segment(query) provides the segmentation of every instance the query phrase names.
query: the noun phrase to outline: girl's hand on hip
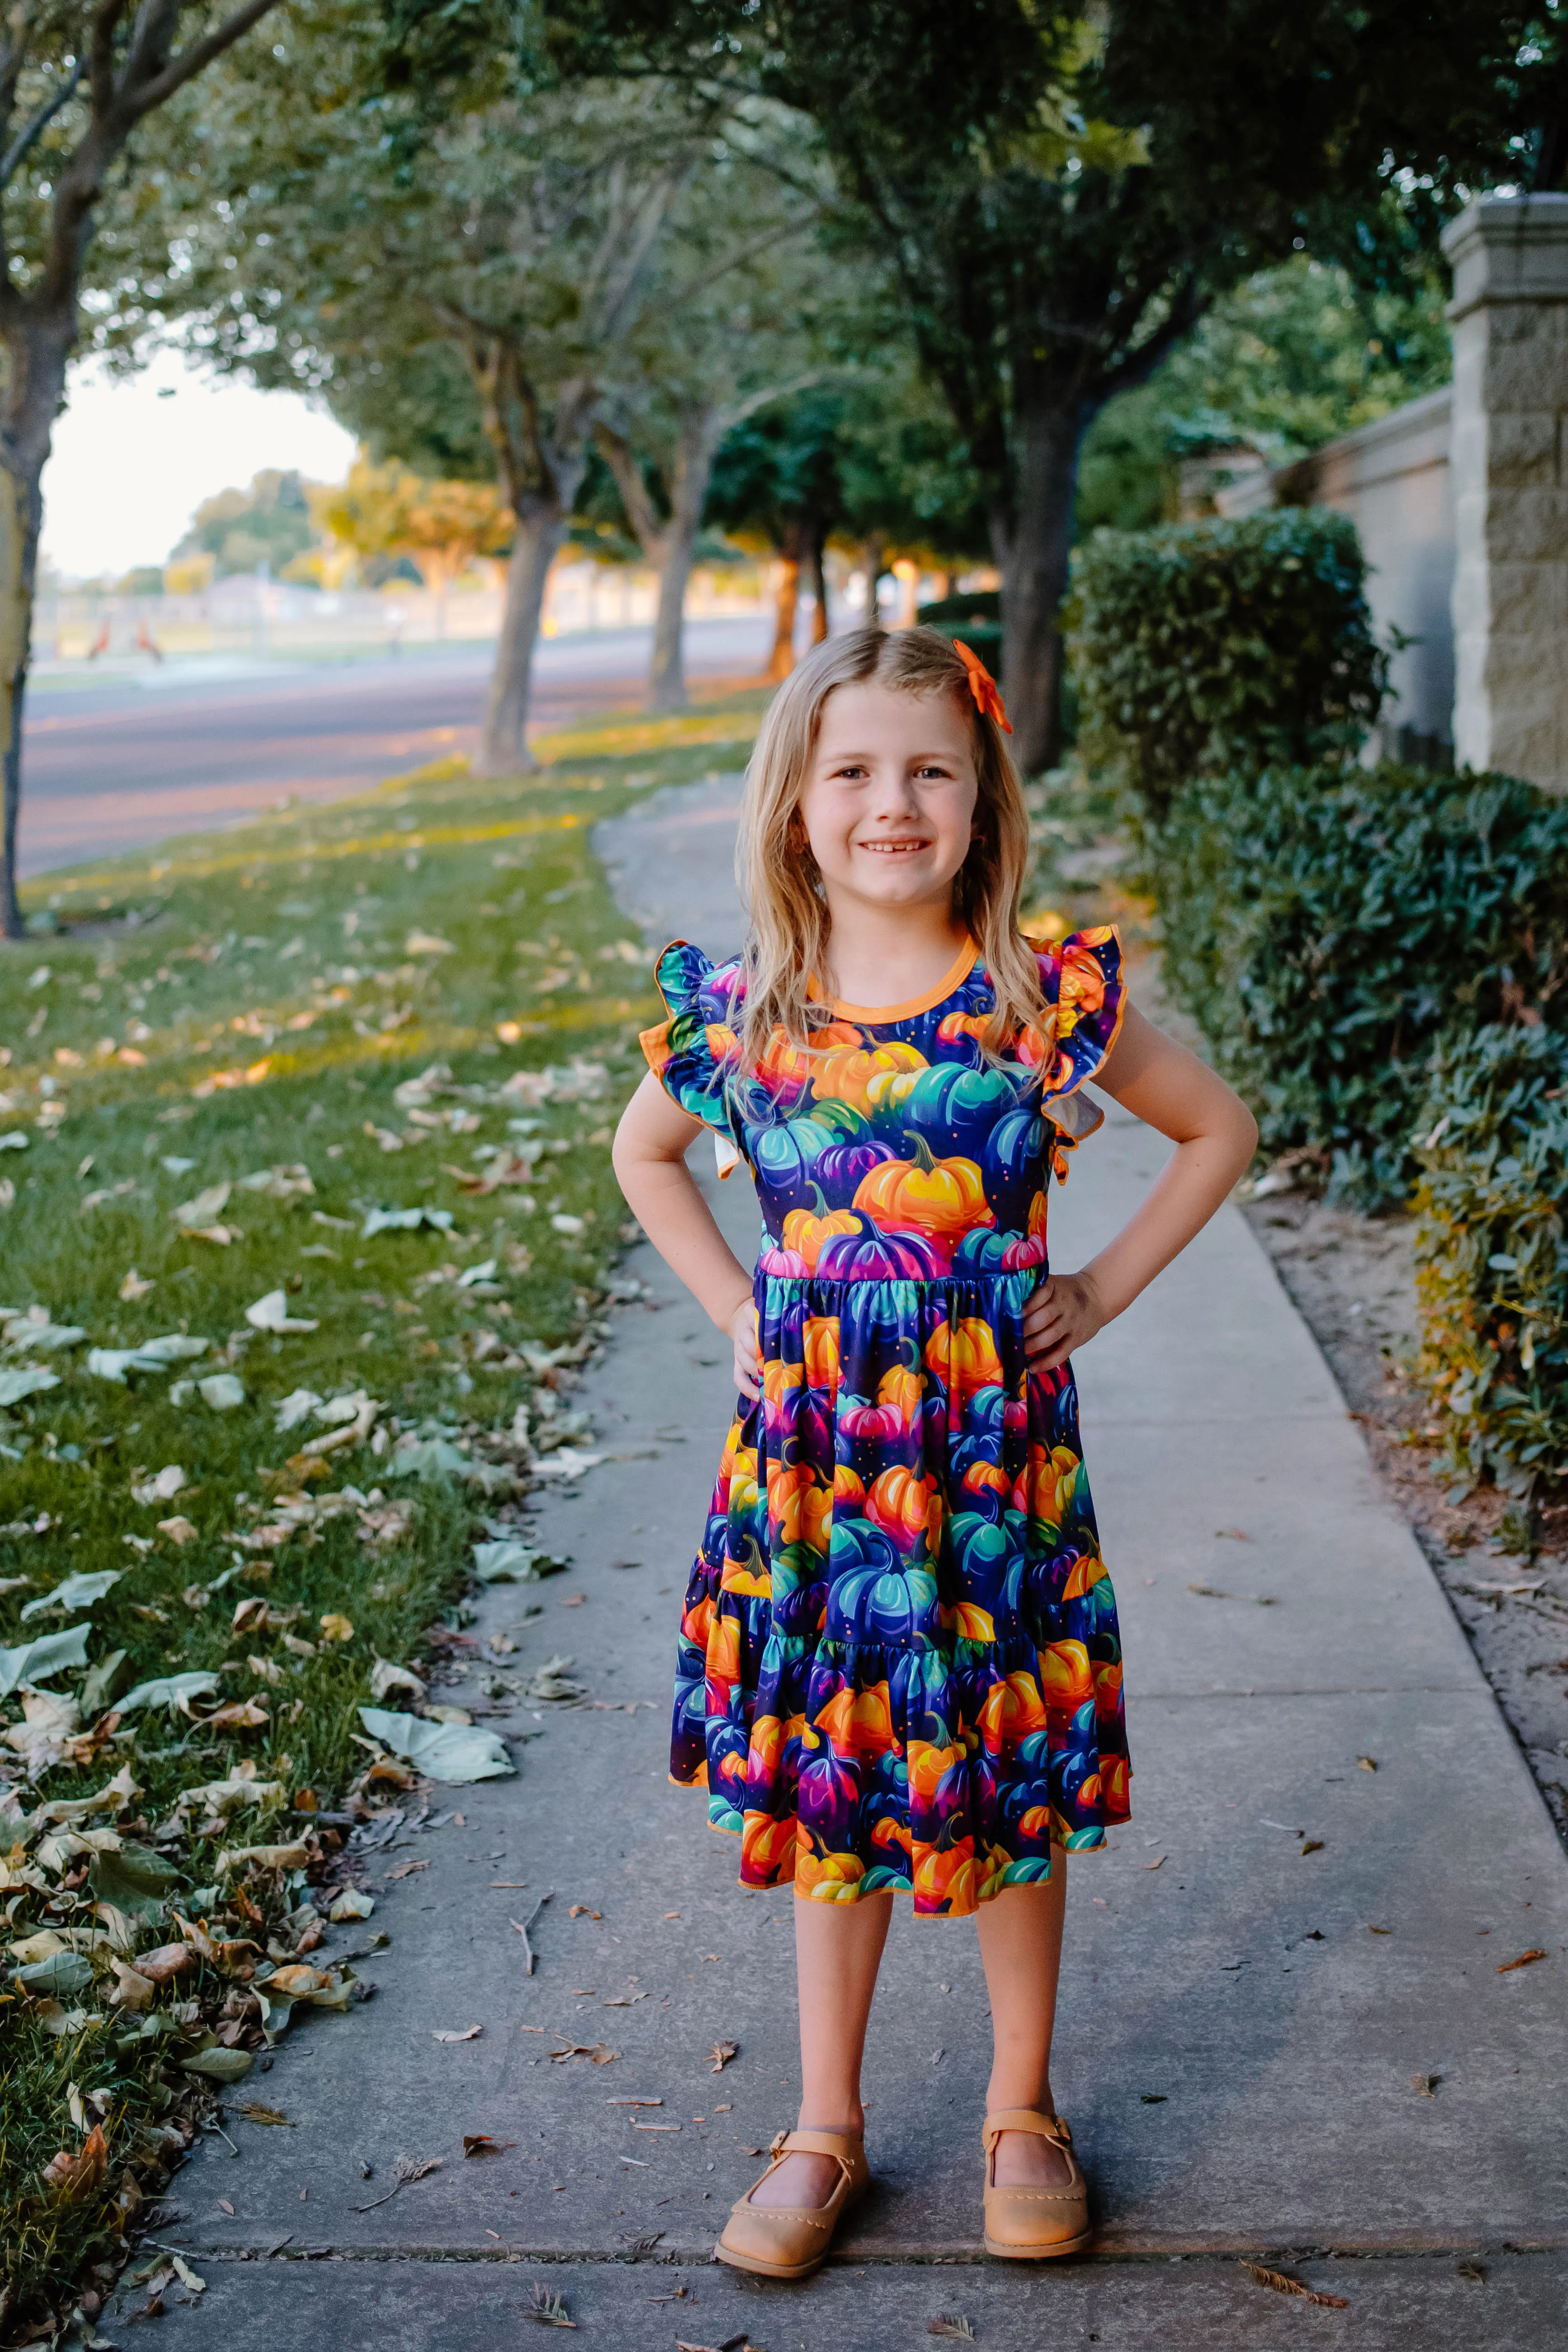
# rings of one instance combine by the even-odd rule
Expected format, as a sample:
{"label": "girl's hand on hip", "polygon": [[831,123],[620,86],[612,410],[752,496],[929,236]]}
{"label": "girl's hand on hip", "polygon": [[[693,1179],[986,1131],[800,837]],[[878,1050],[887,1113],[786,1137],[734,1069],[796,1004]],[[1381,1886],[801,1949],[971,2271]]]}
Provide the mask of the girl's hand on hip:
{"label": "girl's hand on hip", "polygon": [[1032,1296],[1023,1316],[1026,1360],[1032,1370],[1051,1370],[1064,1364],[1075,1350],[1087,1343],[1110,1318],[1089,1274],[1081,1273],[1047,1276]]}
{"label": "girl's hand on hip", "polygon": [[742,1394],[754,1401],[760,1398],[762,1369],[757,1308],[753,1300],[748,1297],[737,1308],[729,1326],[733,1346],[733,1368],[736,1389]]}

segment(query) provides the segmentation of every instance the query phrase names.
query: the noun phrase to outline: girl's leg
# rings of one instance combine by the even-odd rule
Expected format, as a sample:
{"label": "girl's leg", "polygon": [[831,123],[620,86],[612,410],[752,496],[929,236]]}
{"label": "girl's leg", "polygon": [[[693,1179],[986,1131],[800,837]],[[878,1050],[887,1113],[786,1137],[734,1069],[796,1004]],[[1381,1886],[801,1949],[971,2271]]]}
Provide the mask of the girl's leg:
{"label": "girl's leg", "polygon": [[[1048,2073],[1065,1910],[1065,1851],[1053,1844],[1049,1881],[1012,1886],[978,1907],[978,1937],[992,2006],[994,2061],[987,2094],[987,2113],[1012,2107],[1054,2112]],[[1067,2160],[1053,2144],[1032,2133],[1005,2132],[995,2147],[994,2177],[997,2185],[1045,2185],[1068,2179]]]}
{"label": "girl's leg", "polygon": [[[892,1909],[890,1889],[846,1904],[795,1899],[795,1912],[803,2089],[798,2127],[863,2135],[864,2116],[860,2097],[860,2067],[871,2001]],[[837,2183],[840,2169],[831,2158],[799,2153],[788,2157],[751,2200],[758,2206],[818,2206],[826,2201]]]}

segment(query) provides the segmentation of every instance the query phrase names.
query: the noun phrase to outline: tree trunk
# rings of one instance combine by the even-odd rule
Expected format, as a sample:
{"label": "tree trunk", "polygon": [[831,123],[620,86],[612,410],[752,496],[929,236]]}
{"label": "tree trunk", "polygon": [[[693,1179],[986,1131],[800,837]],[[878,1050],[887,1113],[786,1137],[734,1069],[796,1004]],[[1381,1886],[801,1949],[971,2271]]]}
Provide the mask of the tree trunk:
{"label": "tree trunk", "polygon": [[775,593],[775,625],[773,645],[764,676],[765,682],[777,683],[788,677],[795,665],[794,644],[797,615],[800,575],[806,538],[804,519],[796,515],[786,521],[779,551],[779,575]]}
{"label": "tree trunk", "polygon": [[812,643],[818,644],[825,642],[829,635],[828,600],[824,562],[827,532],[826,522],[813,525],[810,537],[810,575],[815,604],[812,630]]}
{"label": "tree trunk", "polygon": [[649,676],[649,704],[655,711],[685,709],[689,701],[684,673],[684,605],[693,563],[695,547],[723,424],[710,406],[700,405],[683,412],[668,480],[671,513],[660,537],[658,557],[659,597]]}
{"label": "tree trunk", "polygon": [[8,387],[0,430],[0,775],[3,779],[3,806],[0,810],[0,932],[10,940],[26,937],[17,893],[16,839],[22,793],[22,725],[28,673],[37,551],[42,515],[41,476],[49,454],[53,420],[63,404],[67,365],[74,337],[74,317],[41,319],[35,316],[18,319],[4,331]]}
{"label": "tree trunk", "polygon": [[1001,604],[1004,637],[1004,695],[1015,732],[1010,751],[1024,775],[1037,775],[1059,763],[1061,754],[1061,695],[1065,657],[1057,618],[1068,584],[1074,513],[1078,457],[1085,420],[1077,405],[1068,412],[1041,400],[1018,408],[1016,428],[1016,509],[1006,523],[994,522],[993,535],[1002,578]]}
{"label": "tree trunk", "polygon": [[533,656],[550,566],[564,534],[565,512],[559,499],[541,498],[515,504],[516,533],[507,569],[502,617],[476,772],[490,778],[531,772],[535,765],[526,740]]}

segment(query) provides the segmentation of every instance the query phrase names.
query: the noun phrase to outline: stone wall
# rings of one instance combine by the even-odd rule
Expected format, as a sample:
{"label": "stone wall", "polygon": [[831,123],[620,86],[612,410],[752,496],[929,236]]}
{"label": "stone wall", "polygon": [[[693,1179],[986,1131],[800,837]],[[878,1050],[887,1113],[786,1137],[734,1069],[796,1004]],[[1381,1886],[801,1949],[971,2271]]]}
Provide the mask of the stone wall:
{"label": "stone wall", "polygon": [[1456,659],[1455,747],[1460,764],[1521,775],[1554,792],[1568,792],[1568,485],[1563,442],[1568,409],[1568,194],[1489,198],[1471,205],[1449,227],[1443,239],[1454,269],[1454,421],[1451,452],[1458,561],[1453,593]]}

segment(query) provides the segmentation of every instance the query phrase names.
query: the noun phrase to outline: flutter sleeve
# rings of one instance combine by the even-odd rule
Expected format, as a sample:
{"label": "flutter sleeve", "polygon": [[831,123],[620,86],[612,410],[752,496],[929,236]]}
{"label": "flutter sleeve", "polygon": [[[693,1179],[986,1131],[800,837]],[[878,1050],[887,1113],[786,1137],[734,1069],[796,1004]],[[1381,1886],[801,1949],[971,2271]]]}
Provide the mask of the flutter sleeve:
{"label": "flutter sleeve", "polygon": [[1120,1033],[1127,1003],[1120,933],[1110,925],[1074,932],[1058,942],[1033,944],[1047,1012],[1047,1023],[1026,1031],[1020,1042],[1020,1058],[1041,1066],[1040,1108],[1067,1139],[1079,1139],[1102,1124],[1102,1115],[1078,1092],[1095,1075],[1110,1054]]}
{"label": "flutter sleeve", "polygon": [[679,940],[668,945],[658,960],[655,977],[669,1017],[639,1036],[648,1066],[677,1107],[709,1127],[733,1155],[742,1150],[731,1101],[731,1083],[739,1068],[739,1042],[735,1025],[743,1000],[743,979],[738,959],[718,967],[696,946]]}

